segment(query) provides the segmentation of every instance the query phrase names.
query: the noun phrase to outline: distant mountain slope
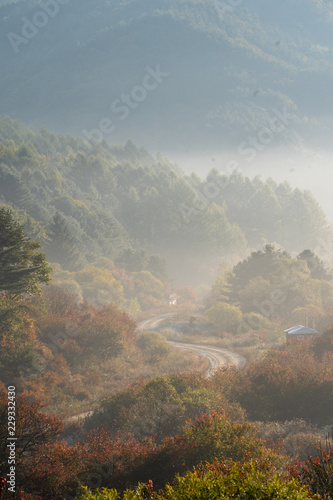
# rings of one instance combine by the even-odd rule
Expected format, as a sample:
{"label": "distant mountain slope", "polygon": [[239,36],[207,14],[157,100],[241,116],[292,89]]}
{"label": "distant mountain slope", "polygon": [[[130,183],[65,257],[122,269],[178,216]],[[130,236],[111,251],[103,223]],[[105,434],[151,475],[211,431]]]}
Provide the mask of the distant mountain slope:
{"label": "distant mountain slope", "polygon": [[[282,137],[284,143],[312,142],[323,145],[329,142],[328,127],[332,125],[333,96],[330,92],[333,72],[333,45],[332,41],[333,11],[332,3],[305,0],[237,2],[223,3],[217,0],[129,0],[125,2],[101,0],[43,1],[50,7],[42,9],[39,3],[22,1],[0,7],[1,42],[0,55],[3,70],[0,79],[2,94],[0,112],[32,123],[83,136],[100,127],[101,121],[107,119],[114,124],[103,135],[112,142],[123,142],[129,138],[155,149],[168,150],[195,146],[199,148],[221,148],[239,144],[249,133],[256,133],[272,119],[274,108],[280,112],[285,108],[298,118],[291,131]],[[156,70],[164,75],[148,79],[151,72]],[[143,81],[149,82],[147,89],[142,89]],[[131,101],[122,102],[131,94]]]}
{"label": "distant mountain slope", "polygon": [[[286,183],[278,184],[271,180],[265,182],[257,177],[252,180],[236,172],[226,177],[213,170],[204,181],[194,174],[187,176],[175,165],[160,156],[153,156],[143,148],[138,148],[130,141],[124,146],[110,146],[104,141],[99,147],[89,148],[87,142],[70,136],[61,136],[44,129],[37,133],[18,122],[2,116],[0,120],[0,202],[26,212],[22,218],[30,237],[40,239],[51,262],[60,262],[65,269],[78,269],[104,256],[130,270],[139,271],[144,254],[160,256],[167,260],[172,275],[182,282],[195,284],[211,281],[222,260],[233,263],[246,256],[250,250],[260,248],[267,242],[276,242],[290,251],[300,252],[306,248],[314,248],[318,240],[325,234],[327,222],[323,211],[310,192],[292,188]],[[160,257],[153,261],[161,265]]]}

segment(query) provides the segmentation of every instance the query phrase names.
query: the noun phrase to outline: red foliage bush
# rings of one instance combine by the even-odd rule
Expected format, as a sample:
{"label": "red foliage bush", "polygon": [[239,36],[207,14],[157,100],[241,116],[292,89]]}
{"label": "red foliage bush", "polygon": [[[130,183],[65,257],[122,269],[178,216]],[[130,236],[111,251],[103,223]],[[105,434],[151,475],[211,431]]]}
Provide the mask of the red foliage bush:
{"label": "red foliage bush", "polygon": [[273,350],[268,352],[264,358],[253,363],[239,372],[234,374],[233,383],[231,394],[247,411],[251,419],[269,421],[283,421],[298,418],[307,419],[316,424],[324,426],[333,423],[333,363],[328,359],[324,358],[321,362],[314,356],[310,345],[293,343],[282,350]]}
{"label": "red foliage bush", "polygon": [[290,476],[300,478],[302,483],[307,487],[312,494],[319,494],[322,499],[329,499],[333,498],[333,451],[330,446],[328,450],[319,448],[317,457],[309,457],[306,462],[295,462],[289,469]]}

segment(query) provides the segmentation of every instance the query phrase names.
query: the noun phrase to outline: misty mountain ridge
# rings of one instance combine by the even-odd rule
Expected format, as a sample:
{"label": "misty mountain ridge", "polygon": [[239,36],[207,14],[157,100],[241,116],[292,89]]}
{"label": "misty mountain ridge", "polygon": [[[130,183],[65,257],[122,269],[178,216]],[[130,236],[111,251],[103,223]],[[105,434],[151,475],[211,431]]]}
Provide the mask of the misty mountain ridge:
{"label": "misty mountain ridge", "polygon": [[177,277],[180,283],[206,283],[213,279],[221,261],[232,264],[245,257],[252,251],[273,242],[291,252],[300,252],[308,247],[326,258],[329,232],[326,215],[309,190],[293,189],[287,182],[277,183],[272,178],[265,181],[257,177],[250,179],[235,170],[226,175],[213,168],[204,179],[193,173],[187,175],[175,164],[160,155],[156,156],[128,141],[125,146],[117,145],[110,146],[106,141],[93,147],[83,139],[70,136],[62,136],[44,129],[37,133],[22,123],[3,116],[0,120],[0,202],[13,207],[26,225],[29,237],[40,239],[51,262],[59,262],[66,269],[75,269],[86,266],[100,258],[105,257],[126,266],[142,251],[148,255],[157,255],[167,262],[172,276]]}
{"label": "misty mountain ridge", "polygon": [[[184,152],[192,147],[198,150],[237,148],[252,134],[256,136],[278,114],[289,113],[296,117],[281,134],[274,133],[274,146],[330,146],[330,133],[333,99],[329,90],[333,73],[333,50],[331,34],[333,18],[333,4],[313,1],[269,2],[255,0],[249,5],[241,1],[233,7],[232,2],[180,0],[133,0],[124,2],[80,0],[44,2],[43,10],[40,3],[21,1],[0,7],[3,37],[0,57],[6,61],[0,82],[3,93],[0,112],[21,119],[38,127],[43,125],[59,131],[82,136],[100,128],[101,123],[113,123],[104,129],[103,137],[111,142],[125,142],[130,138],[155,150]],[[157,81],[149,80],[148,89],[142,90],[148,69],[169,75]],[[46,26],[34,27],[34,20],[42,26],[44,18]]]}

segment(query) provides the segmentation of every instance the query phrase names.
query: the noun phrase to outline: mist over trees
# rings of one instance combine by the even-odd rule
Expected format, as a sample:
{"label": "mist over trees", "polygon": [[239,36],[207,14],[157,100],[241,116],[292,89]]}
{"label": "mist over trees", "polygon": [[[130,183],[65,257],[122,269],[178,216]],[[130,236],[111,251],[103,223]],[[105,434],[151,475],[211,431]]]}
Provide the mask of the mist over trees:
{"label": "mist over trees", "polygon": [[[0,57],[6,61],[0,80],[3,96],[0,105],[0,112],[39,126],[45,125],[56,130],[86,137],[107,117],[114,124],[104,137],[112,142],[124,142],[129,138],[148,147],[165,151],[193,149],[221,149],[240,146],[245,159],[256,150],[249,142],[279,114],[293,117],[280,133],[273,132],[275,145],[291,145],[299,150],[310,145],[330,146],[329,129],[331,125],[332,97],[329,90],[332,78],[332,5],[328,2],[294,0],[291,4],[262,1],[221,3],[208,0],[194,1],[132,0],[121,4],[99,0],[74,0],[57,6],[57,13],[53,18],[39,4],[22,0],[0,5],[1,30],[4,34]],[[142,83],[148,67],[168,75],[154,90],[147,91],[144,102],[132,100],[131,106],[122,101],[122,94],[130,95],[133,89]],[[35,27],[33,20],[40,11],[47,21],[47,27]],[[21,35],[26,28],[31,35],[29,39]],[[25,59],[29,53],[29,64]]]}
{"label": "mist over trees", "polygon": [[333,235],[331,190],[333,42],[333,1],[313,0],[250,0],[0,0],[0,90],[0,500],[205,500],[240,499],[283,500],[333,500]]}
{"label": "mist over trees", "polygon": [[[278,184],[271,180],[250,179],[236,172],[226,176],[214,170],[204,179],[183,174],[180,168],[161,156],[155,157],[129,142],[124,146],[110,146],[105,142],[91,151],[84,141],[68,136],[60,136],[42,129],[38,134],[21,123],[2,117],[0,125],[1,138],[0,195],[3,203],[13,207],[31,237],[38,235],[49,260],[60,264],[65,271],[78,271],[106,257],[118,266],[132,272],[148,271],[156,278],[163,281],[167,279],[167,265],[170,274],[193,283],[213,279],[209,266],[217,268],[222,258],[245,257],[251,250],[271,241],[277,242],[288,250],[301,252],[305,248],[313,248],[317,240],[325,234],[327,223],[326,218],[319,204],[309,192],[291,188],[287,183]],[[193,276],[193,265],[198,276]]]}

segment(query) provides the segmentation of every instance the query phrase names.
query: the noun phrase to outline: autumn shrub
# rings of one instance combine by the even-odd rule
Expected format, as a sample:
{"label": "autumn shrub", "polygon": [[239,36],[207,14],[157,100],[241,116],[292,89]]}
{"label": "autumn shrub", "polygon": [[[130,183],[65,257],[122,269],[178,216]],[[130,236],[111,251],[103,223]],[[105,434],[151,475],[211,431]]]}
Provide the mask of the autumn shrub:
{"label": "autumn shrub", "polygon": [[139,441],[130,435],[120,434],[112,435],[108,427],[97,428],[71,445],[64,442],[48,442],[39,446],[22,467],[22,482],[26,493],[40,495],[46,500],[60,500],[64,494],[73,495],[80,486],[115,488],[122,491],[133,486],[139,482],[153,481],[157,488],[163,488],[167,482],[172,481],[176,473],[184,474],[198,464],[217,459],[222,460],[230,458],[244,463],[251,457],[261,460],[270,459],[281,465],[283,459],[264,447],[262,441],[255,436],[255,430],[251,424],[232,422],[225,412],[217,412],[209,415],[204,415],[192,422],[188,422],[179,435],[166,437],[158,444],[152,437]]}
{"label": "autumn shrub", "polygon": [[118,310],[115,306],[110,305],[99,310],[97,309],[91,310],[89,316],[83,324],[75,338],[79,346],[85,348],[91,354],[104,360],[110,357],[117,357],[127,345],[133,345],[136,339],[135,322],[129,318],[127,314]]}
{"label": "autumn shrub", "polygon": [[137,341],[137,345],[142,351],[144,356],[149,360],[156,360],[160,359],[165,356],[170,352],[171,348],[165,339],[160,333],[156,332],[145,332],[140,335]]}
{"label": "autumn shrub", "polygon": [[333,349],[333,328],[331,327],[324,332],[324,334],[314,340],[312,347],[312,349],[315,355],[319,360],[323,360],[324,357],[330,355],[332,361]]}
{"label": "autumn shrub", "polygon": [[[93,492],[86,487],[84,487],[83,490],[82,494],[78,497],[76,497],[77,499],[82,500],[120,500],[121,498],[120,494],[114,489],[110,489],[104,488],[100,490]],[[141,498],[139,497],[137,496],[137,498]]]}
{"label": "autumn shrub", "polygon": [[329,444],[327,449],[322,448],[318,448],[316,455],[310,456],[309,455],[308,460],[302,463],[296,462],[293,467],[290,468],[290,475],[294,477],[300,477],[302,484],[308,488],[312,494],[319,494],[321,499],[331,500],[333,497],[333,449]]}
{"label": "autumn shrub", "polygon": [[126,347],[134,345],[136,340],[135,324],[127,314],[117,309],[116,305],[106,305],[102,307],[95,307],[86,303],[77,304],[75,297],[69,294],[59,286],[53,285],[50,289],[46,291],[43,297],[45,307],[36,314],[36,323],[40,340],[50,345],[55,352],[62,351],[70,364],[77,364],[79,358],[83,359],[90,355],[102,358],[110,356],[115,357]]}
{"label": "autumn shrub", "polygon": [[321,440],[321,436],[317,434],[313,433],[314,434],[299,432],[295,432],[283,440],[283,446],[286,451],[291,458],[296,458],[300,460],[306,460],[310,456],[315,456],[317,453],[318,444],[319,444]]}
{"label": "autumn shrub", "polygon": [[100,409],[96,411],[95,415],[87,421],[87,427],[92,427],[96,422],[100,422],[109,424],[114,433],[118,430],[129,431],[141,439],[155,433],[166,435],[177,429],[179,429],[183,410],[182,402],[175,389],[170,382],[167,377],[158,377],[147,382],[136,382],[126,389],[106,398],[102,401]]}
{"label": "autumn shrub", "polygon": [[304,500],[310,498],[309,493],[294,480],[285,481],[275,475],[264,466],[254,461],[241,465],[228,461],[214,466],[216,467],[196,468],[194,472],[187,473],[185,477],[177,477],[173,485],[168,485],[163,493],[157,495],[155,499],[162,500],[190,500],[199,499],[220,500],[234,498],[239,500],[249,498],[264,500],[280,499],[297,500]]}
{"label": "autumn shrub", "polygon": [[238,461],[244,462],[251,458],[258,458],[267,452],[263,445],[263,441],[256,436],[256,430],[254,426],[248,422],[240,423],[232,421],[226,412],[220,411],[216,412],[212,412],[208,415],[204,414],[201,417],[187,423],[183,429],[182,435],[185,441],[189,444],[194,444],[189,455],[193,465],[207,461],[211,461],[215,459],[229,458]]}
{"label": "autumn shrub", "polygon": [[240,309],[225,302],[218,302],[206,311],[206,316],[208,320],[212,322],[215,327],[221,331],[224,332],[236,333],[239,326],[242,320],[242,313]]}
{"label": "autumn shrub", "polygon": [[163,283],[150,272],[146,270],[141,271],[132,273],[134,290],[134,294],[137,298],[139,303],[142,310],[148,310],[152,308],[156,308],[166,304],[166,296]]}
{"label": "autumn shrub", "polygon": [[37,453],[25,464],[23,475],[24,492],[42,496],[43,500],[59,500],[67,497],[71,498],[84,485],[95,488],[105,485],[112,487],[116,485],[119,488],[132,484],[146,462],[148,456],[153,457],[157,446],[153,441],[147,442],[139,442],[130,436],[120,435],[111,437],[107,429],[103,427],[90,433],[84,437],[81,435],[80,440],[69,446],[65,441],[45,444],[40,446]]}
{"label": "autumn shrub", "polygon": [[[62,421],[54,416],[43,413],[43,404],[39,401],[30,402],[24,395],[18,395],[16,401],[16,420],[15,437],[17,438],[16,445],[16,469],[18,473],[18,480],[23,482],[22,476],[24,475],[25,464],[35,456],[38,455],[38,451],[41,444],[49,441],[51,442],[57,439],[63,427]],[[0,451],[0,476],[4,476],[8,471],[8,452],[7,448],[8,440],[7,403],[7,393],[3,388],[0,392]]]}
{"label": "autumn shrub", "polygon": [[228,415],[222,412],[218,412],[208,415],[204,415],[192,422],[188,422],[180,434],[173,437],[167,437],[157,446],[150,445],[150,450],[140,463],[122,477],[118,477],[117,482],[113,476],[107,481],[106,486],[123,489],[123,485],[131,486],[140,481],[146,482],[151,479],[158,488],[163,487],[166,482],[172,481],[176,473],[184,474],[198,464],[212,461],[216,458],[221,459],[231,458],[244,462],[250,457],[257,458],[269,457],[282,467],[283,458],[264,448],[263,442],[255,436],[255,429],[249,424],[245,423],[241,424],[230,421]]}
{"label": "autumn shrub", "polygon": [[309,455],[316,455],[318,445],[322,440],[324,431],[320,431],[317,427],[301,419],[295,419],[295,420],[283,422],[254,422],[257,432],[258,437],[264,439],[268,446],[278,447],[281,453],[284,453],[293,459],[306,460]]}
{"label": "autumn shrub", "polygon": [[69,364],[75,368],[76,368],[82,364],[82,360],[84,359],[84,349],[79,345],[75,339],[69,339],[64,341],[63,346],[62,353],[64,357]]}
{"label": "autumn shrub", "polygon": [[199,375],[186,375],[177,374],[169,376],[160,376],[148,381],[135,382],[129,387],[110,396],[105,397],[100,406],[86,424],[89,429],[98,423],[107,423],[115,433],[118,430],[131,432],[138,438],[142,439],[153,434],[158,438],[179,433],[186,421],[197,417],[212,410],[227,409],[233,418],[241,420],[245,417],[238,404],[230,404],[218,388]]}
{"label": "autumn shrub", "polygon": [[[88,401],[93,380],[99,380],[98,392],[103,392],[100,373],[101,367],[133,348],[137,338],[135,322],[126,314],[112,305],[95,307],[86,303],[78,304],[74,297],[56,285],[51,285],[41,298],[40,305],[34,298],[26,303],[25,309],[33,315],[34,319],[27,317],[24,327],[23,337],[3,336],[2,342],[6,342],[7,349],[0,352],[0,377],[1,375],[1,354],[9,367],[8,358],[13,350],[13,363],[19,365],[21,377],[17,382],[19,389],[30,397],[35,397],[44,401],[50,410],[63,415],[68,414],[68,408],[75,404],[74,411],[81,410],[78,403]],[[31,370],[28,356],[31,352],[39,369]],[[80,373],[84,376],[79,380],[75,380]],[[91,379],[85,375],[92,371]],[[110,371],[110,366],[104,369]]]}
{"label": "autumn shrub", "polygon": [[23,475],[22,485],[25,492],[42,495],[43,500],[57,500],[61,498],[64,493],[73,493],[80,484],[80,476],[85,476],[86,467],[85,460],[78,446],[68,447],[64,441],[59,443],[53,443],[42,444],[39,446],[38,453],[34,455],[33,459],[26,463]]}
{"label": "autumn shrub", "polygon": [[71,374],[70,368],[62,353],[61,353],[54,356],[46,365],[43,372],[37,375],[23,379],[20,383],[22,392],[25,395],[31,400],[41,400],[49,407],[50,403],[57,395],[57,399],[64,400],[68,387],[70,387],[72,375]]}
{"label": "autumn shrub", "polygon": [[77,500],[128,500],[143,499],[166,500],[228,500],[232,498],[240,500],[247,499],[274,500],[305,500],[318,497],[311,497],[307,490],[294,478],[287,480],[274,473],[274,468],[268,463],[253,460],[243,464],[236,463],[231,460],[217,461],[210,465],[200,466],[183,476],[177,476],[172,484],[166,485],[163,491],[155,492],[154,483],[139,484],[135,489],[127,490],[121,495],[115,490],[109,490],[105,489],[94,492],[87,490],[79,496]]}
{"label": "autumn shrub", "polygon": [[48,313],[54,316],[69,317],[73,317],[77,315],[80,310],[80,306],[77,302],[75,295],[71,294],[62,287],[53,283],[44,291],[43,298]]}
{"label": "autumn shrub", "polygon": [[258,360],[237,373],[233,374],[232,386],[229,390],[232,397],[247,411],[250,418],[255,420],[272,421],[283,421],[298,418],[306,419],[313,423],[323,426],[333,423],[333,364],[330,359],[323,359],[321,363],[316,359],[311,351],[310,346],[305,343],[292,343],[281,350],[275,349],[268,352],[263,359]]}
{"label": "autumn shrub", "polygon": [[10,382],[17,378],[20,371],[31,372],[38,372],[40,369],[39,356],[43,354],[46,358],[51,354],[45,345],[38,339],[34,320],[27,313],[23,305],[12,304],[0,297],[0,374],[1,380]]}
{"label": "autumn shrub", "polygon": [[37,330],[39,339],[47,344],[54,345],[61,349],[60,344],[71,337],[73,332],[76,332],[85,318],[85,313],[88,306],[78,304],[74,296],[58,285],[52,284],[44,291],[42,298],[37,302],[36,298],[32,299],[29,305],[30,311],[35,320]]}

